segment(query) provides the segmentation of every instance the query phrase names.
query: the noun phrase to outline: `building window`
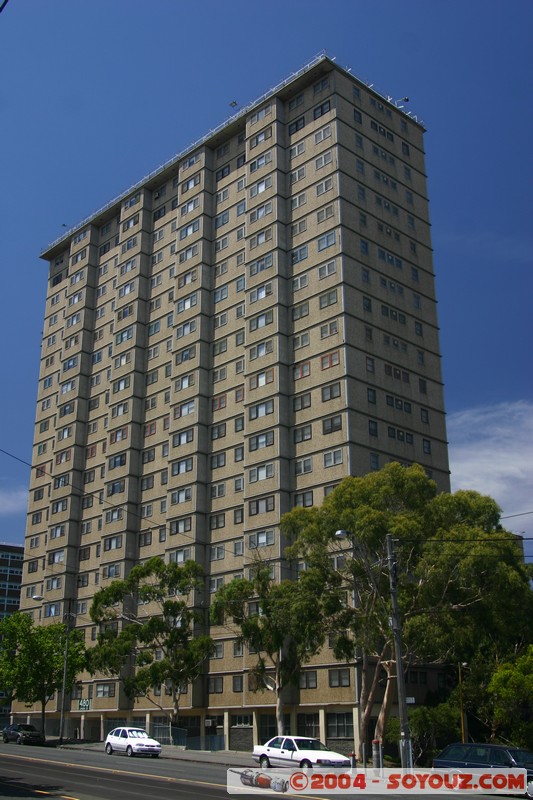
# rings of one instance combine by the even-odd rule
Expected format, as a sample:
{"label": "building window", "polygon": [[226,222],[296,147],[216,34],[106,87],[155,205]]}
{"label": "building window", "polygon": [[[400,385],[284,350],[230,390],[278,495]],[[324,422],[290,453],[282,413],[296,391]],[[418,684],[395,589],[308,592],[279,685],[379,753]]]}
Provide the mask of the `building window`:
{"label": "building window", "polygon": [[320,252],[334,245],[336,240],[336,231],[332,231],[323,235],[318,238],[318,245],[317,243],[318,251]]}
{"label": "building window", "polygon": [[249,451],[251,452],[267,447],[274,445],[274,433],[272,430],[253,436],[251,436],[249,440]]}
{"label": "building window", "polygon": [[337,449],[324,453],[324,467],[327,468],[338,465],[343,463],[343,454],[341,449]]}
{"label": "building window", "polygon": [[208,679],[208,693],[210,694],[219,693],[223,693],[223,676],[210,676]]}
{"label": "building window", "polygon": [[249,501],[249,512],[250,516],[254,516],[260,514],[271,512],[275,509],[275,496],[269,496],[267,497]]}
{"label": "building window", "polygon": [[309,315],[309,304],[307,301],[293,307],[292,312],[292,318],[294,322],[305,317]]}
{"label": "building window", "polygon": [[289,135],[293,135],[300,130],[305,126],[305,118],[306,117],[302,116],[290,123],[288,129]]}
{"label": "building window", "polygon": [[353,715],[352,710],[348,712],[330,713],[326,713],[326,718],[327,738],[353,738]]}
{"label": "building window", "polygon": [[309,360],[294,366],[293,369],[293,379],[296,381],[301,379],[310,375],[311,369]]}
{"label": "building window", "polygon": [[249,535],[248,545],[250,549],[256,549],[262,547],[273,545],[275,541],[275,535],[274,530],[270,529],[268,530],[264,530],[258,531]]}
{"label": "building window", "polygon": [[341,396],[341,391],[340,382],[336,382],[323,387],[322,386],[321,393],[322,402],[326,402],[333,399],[337,398]]}
{"label": "building window", "polygon": [[317,670],[305,670],[300,673],[299,678],[299,689],[317,689]]}
{"label": "building window", "polygon": [[344,687],[350,686],[350,672],[349,668],[341,668],[337,669],[332,669],[328,670],[328,676],[329,686],[333,688]]}
{"label": "building window", "polygon": [[336,415],[324,420],[322,425],[323,429],[323,434],[326,435],[342,429],[342,415]]}
{"label": "building window", "polygon": [[275,468],[273,463],[266,463],[249,469],[249,479],[250,483],[261,481],[266,479],[274,477],[275,472]]}
{"label": "building window", "polygon": [[312,426],[309,424],[294,429],[293,437],[295,443],[299,443],[305,441],[311,440],[312,436]]}
{"label": "building window", "polygon": [[293,398],[293,410],[298,411],[302,410],[311,406],[311,397],[310,393],[303,393],[305,394],[298,395]]}
{"label": "building window", "polygon": [[331,107],[331,103],[329,99],[323,103],[315,108],[313,112],[313,117],[315,120],[329,112]]}
{"label": "building window", "polygon": [[304,507],[313,507],[313,492],[310,490],[294,494],[294,505]]}
{"label": "building window", "polygon": [[337,365],[340,363],[340,356],[339,351],[335,351],[321,356],[321,369],[325,370]]}
{"label": "building window", "polygon": [[109,564],[103,567],[102,576],[105,579],[112,579],[119,578],[121,574],[121,563],[115,563],[113,564]]}
{"label": "building window", "polygon": [[169,562],[172,563],[182,564],[189,560],[191,555],[190,548],[180,548],[176,550],[169,553]]}
{"label": "building window", "polygon": [[115,696],[115,683],[96,683],[96,698],[110,698]]}

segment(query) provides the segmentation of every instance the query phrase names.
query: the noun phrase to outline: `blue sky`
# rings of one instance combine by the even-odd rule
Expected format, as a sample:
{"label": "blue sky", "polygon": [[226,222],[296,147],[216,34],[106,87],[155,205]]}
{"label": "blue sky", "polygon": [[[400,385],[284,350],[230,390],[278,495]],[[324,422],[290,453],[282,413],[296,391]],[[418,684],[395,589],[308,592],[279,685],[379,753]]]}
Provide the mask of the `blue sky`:
{"label": "blue sky", "polygon": [[0,234],[3,284],[0,327],[6,387],[0,398],[1,419],[0,448],[16,458],[0,453],[0,541],[23,542],[30,460],[46,282],[46,265],[38,256],[49,243],[123,191],[229,117],[233,99],[244,107],[323,51],[385,95],[410,98],[409,107],[427,126],[426,149],[453,488],[472,488],[491,495],[501,504],[507,528],[533,537],[533,430],[532,327],[533,254],[531,145],[533,81],[532,47],[533,3],[525,0],[280,0],[265,3],[165,0],[10,0],[0,16],[0,177]]}

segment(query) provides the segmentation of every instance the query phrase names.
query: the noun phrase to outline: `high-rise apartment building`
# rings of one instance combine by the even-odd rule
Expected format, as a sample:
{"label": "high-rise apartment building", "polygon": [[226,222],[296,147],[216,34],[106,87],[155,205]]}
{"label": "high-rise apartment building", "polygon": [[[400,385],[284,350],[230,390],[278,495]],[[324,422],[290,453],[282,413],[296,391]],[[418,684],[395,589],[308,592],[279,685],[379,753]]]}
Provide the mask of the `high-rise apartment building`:
{"label": "high-rise apartment building", "polygon": [[[279,531],[280,516],[296,505],[317,505],[345,475],[362,475],[391,461],[422,464],[443,491],[450,488],[422,127],[412,116],[324,56],[319,57],[51,245],[45,254],[49,270],[24,571],[24,604],[36,619],[62,618],[68,603],[76,603],[78,626],[86,629],[87,643],[96,635],[87,613],[95,590],[124,575],[139,561],[158,554],[167,561],[199,560],[206,572],[205,596],[248,568],[258,550],[280,576],[284,544]],[[203,735],[205,718],[225,730],[229,746],[267,736],[274,724],[271,695],[250,693],[246,680],[247,654],[226,634],[217,629],[217,657],[210,660],[202,690],[183,695],[181,725]],[[287,712],[294,730],[349,737],[355,690],[347,666],[335,662],[330,650],[319,657]],[[132,706],[114,680],[87,677],[67,713],[67,728],[99,736],[119,719],[153,723],[157,715],[142,699]],[[42,606],[31,599],[35,594],[46,597]]]}
{"label": "high-rise apartment building", "polygon": [[20,545],[4,543],[0,543],[0,621],[19,610],[21,586],[23,571],[24,548]]}
{"label": "high-rise apartment building", "polygon": [[[21,586],[23,571],[24,548],[20,545],[0,543],[0,621],[19,610]],[[11,708],[11,702],[2,687],[0,687],[0,725],[4,726],[9,724],[9,716]]]}

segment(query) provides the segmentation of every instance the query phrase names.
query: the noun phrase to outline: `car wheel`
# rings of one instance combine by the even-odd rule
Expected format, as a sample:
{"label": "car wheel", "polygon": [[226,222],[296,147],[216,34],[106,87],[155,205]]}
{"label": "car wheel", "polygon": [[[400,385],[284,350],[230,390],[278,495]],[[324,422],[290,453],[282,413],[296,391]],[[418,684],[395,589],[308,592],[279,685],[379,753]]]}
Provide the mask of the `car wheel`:
{"label": "car wheel", "polygon": [[259,762],[262,769],[265,769],[270,768],[270,764],[269,760],[267,756],[262,756]]}
{"label": "car wheel", "polygon": [[111,755],[113,753],[113,749],[110,743],[107,743],[105,747],[105,752],[109,755]]}
{"label": "car wheel", "polygon": [[128,757],[132,757],[134,754],[131,746],[128,745],[126,749],[126,754]]}
{"label": "car wheel", "polygon": [[152,755],[152,758],[158,758],[160,754],[158,753],[154,753],[150,755]]}
{"label": "car wheel", "polygon": [[300,764],[300,768],[304,770],[307,770],[312,768],[312,764],[311,763],[309,760],[305,759]]}
{"label": "car wheel", "polygon": [[23,738],[20,736],[18,736],[16,740],[16,742],[18,745],[22,745],[24,742],[23,743]]}
{"label": "car wheel", "polygon": [[6,734],[3,734],[3,741],[5,744],[9,743],[9,739]]}

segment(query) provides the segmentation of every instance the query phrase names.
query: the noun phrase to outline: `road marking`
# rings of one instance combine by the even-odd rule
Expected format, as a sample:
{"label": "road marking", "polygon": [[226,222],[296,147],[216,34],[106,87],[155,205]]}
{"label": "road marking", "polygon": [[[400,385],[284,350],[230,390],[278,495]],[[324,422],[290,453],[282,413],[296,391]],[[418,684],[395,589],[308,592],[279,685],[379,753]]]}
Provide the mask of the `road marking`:
{"label": "road marking", "polygon": [[[70,762],[57,761],[50,759],[41,759],[41,758],[11,754],[1,753],[0,757],[5,756],[11,758],[40,763],[49,763],[100,772],[105,772],[113,774],[120,774],[141,777],[145,777],[171,783],[180,783],[200,785],[220,788],[226,784],[221,783],[215,783],[195,780],[161,776],[148,773],[135,772],[127,770],[114,769],[103,767],[98,767]],[[77,798],[72,799],[77,800]]]}

